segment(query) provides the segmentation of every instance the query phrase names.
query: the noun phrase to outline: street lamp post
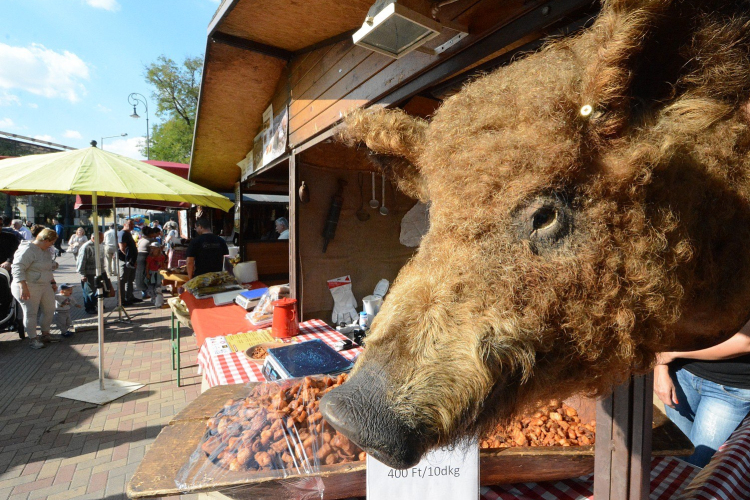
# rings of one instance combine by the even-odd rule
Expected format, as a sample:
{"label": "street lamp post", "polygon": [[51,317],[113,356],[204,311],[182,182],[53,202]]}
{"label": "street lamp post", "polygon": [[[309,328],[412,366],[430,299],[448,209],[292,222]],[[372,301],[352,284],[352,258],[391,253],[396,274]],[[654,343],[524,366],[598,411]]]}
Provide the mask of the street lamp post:
{"label": "street lamp post", "polygon": [[104,140],[109,138],[124,137],[125,137],[129,134],[125,133],[122,133],[122,134],[104,137],[101,137],[101,144],[100,146],[101,150],[104,150]]}
{"label": "street lamp post", "polygon": [[150,135],[149,124],[148,107],[146,98],[142,94],[136,93],[131,93],[128,97],[129,104],[133,106],[133,113],[131,117],[136,119],[141,117],[137,113],[136,107],[138,103],[143,104],[146,112],[147,140],[147,159],[150,160]]}

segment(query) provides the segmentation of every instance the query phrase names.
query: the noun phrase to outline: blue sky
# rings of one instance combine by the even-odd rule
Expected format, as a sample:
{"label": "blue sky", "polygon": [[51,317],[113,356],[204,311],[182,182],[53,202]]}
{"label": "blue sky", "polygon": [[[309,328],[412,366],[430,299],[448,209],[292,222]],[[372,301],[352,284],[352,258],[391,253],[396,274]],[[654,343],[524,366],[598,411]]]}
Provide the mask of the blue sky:
{"label": "blue sky", "polygon": [[141,159],[136,147],[146,133],[145,114],[141,105],[138,112],[142,119],[129,118],[133,108],[126,101],[130,92],[139,92],[148,98],[151,124],[161,120],[155,114],[156,104],[151,97],[152,89],[144,80],[144,67],[163,54],[180,63],[188,56],[202,56],[205,49],[207,27],[220,0],[1,0],[2,20],[0,24],[0,131],[37,138],[74,147],[88,147],[90,140],[127,133],[127,137],[105,139],[104,149]]}

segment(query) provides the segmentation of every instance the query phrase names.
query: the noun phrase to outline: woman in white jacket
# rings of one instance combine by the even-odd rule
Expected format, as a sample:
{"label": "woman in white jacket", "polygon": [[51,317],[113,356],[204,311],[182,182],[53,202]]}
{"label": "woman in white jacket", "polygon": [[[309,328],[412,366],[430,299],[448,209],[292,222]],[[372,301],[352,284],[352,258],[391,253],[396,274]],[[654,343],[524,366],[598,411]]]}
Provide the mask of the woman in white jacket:
{"label": "woman in white jacket", "polygon": [[80,226],[76,231],[76,233],[71,236],[68,243],[68,251],[71,251],[76,259],[78,255],[78,251],[82,245],[86,243],[88,239],[85,234],[85,230]]}
{"label": "woman in white jacket", "polygon": [[[52,283],[54,279],[53,272],[56,266],[49,251],[57,239],[56,231],[49,229],[43,229],[33,241],[21,245],[14,255],[12,270],[13,281],[12,286],[12,293],[22,306],[24,318],[25,330],[31,341],[30,347],[37,349],[43,348],[46,342],[59,341],[59,335],[50,335],[50,328],[54,313],[55,305],[55,298]],[[41,339],[37,337],[36,329],[37,325],[37,316],[41,311]]]}

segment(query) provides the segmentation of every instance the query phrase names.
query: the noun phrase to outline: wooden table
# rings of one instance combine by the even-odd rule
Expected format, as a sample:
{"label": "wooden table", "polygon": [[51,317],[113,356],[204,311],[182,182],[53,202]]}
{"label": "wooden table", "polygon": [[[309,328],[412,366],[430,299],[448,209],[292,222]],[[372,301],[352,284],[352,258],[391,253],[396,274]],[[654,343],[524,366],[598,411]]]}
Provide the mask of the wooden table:
{"label": "wooden table", "polygon": [[[127,495],[132,498],[167,496],[181,493],[174,483],[179,470],[198,446],[205,432],[206,420],[215,414],[227,400],[245,397],[254,384],[238,384],[213,387],[201,395],[170,421],[161,432],[145,456],[127,487]],[[583,447],[513,448],[480,451],[480,481],[483,486],[544,480],[553,481],[591,474],[594,469],[594,446]],[[226,479],[208,486],[194,488],[189,492],[218,491],[233,498],[251,498],[255,488],[263,488],[264,498],[288,499],[294,490],[295,477],[298,482],[300,475],[291,475],[284,479],[273,478],[262,472],[252,472],[241,475],[227,475]],[[333,466],[323,466],[316,476],[324,489],[324,498],[336,499],[365,495],[366,465],[365,461]],[[690,454],[693,446],[671,422],[655,408],[655,420],[653,426],[653,457]],[[490,487],[483,499],[502,498],[493,495]],[[547,496],[543,498],[576,498],[569,496]]]}
{"label": "wooden table", "polygon": [[188,280],[188,276],[185,274],[171,273],[166,270],[163,270],[159,272],[163,278],[162,284],[165,286],[171,286],[171,292],[173,296],[177,296],[177,290],[185,284]]}

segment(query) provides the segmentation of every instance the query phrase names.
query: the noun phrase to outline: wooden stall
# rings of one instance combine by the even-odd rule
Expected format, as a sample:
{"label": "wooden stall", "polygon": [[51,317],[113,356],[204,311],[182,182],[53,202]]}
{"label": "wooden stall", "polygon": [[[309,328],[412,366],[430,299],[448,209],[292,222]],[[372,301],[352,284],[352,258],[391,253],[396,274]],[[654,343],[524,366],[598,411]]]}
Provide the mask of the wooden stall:
{"label": "wooden stall", "polygon": [[[416,202],[398,191],[386,179],[384,197],[382,176],[376,175],[376,199],[385,198],[388,216],[367,207],[372,195],[372,166],[363,150],[350,149],[334,141],[337,127],[346,113],[354,108],[378,105],[401,108],[416,116],[429,117],[444,99],[456,92],[467,80],[507,63],[517,54],[538,49],[545,37],[569,34],[591,22],[598,10],[598,3],[587,0],[458,0],[450,2],[407,0],[398,2],[443,24],[440,35],[420,49],[396,60],[353,44],[351,34],[361,26],[374,0],[318,0],[303,2],[288,0],[224,0],[209,25],[204,69],[191,162],[190,180],[219,191],[233,191],[238,182],[240,193],[285,193],[289,195],[288,216],[290,231],[287,248],[239,239],[244,259],[267,260],[267,269],[281,269],[285,257],[292,296],[298,300],[301,317],[329,320],[333,302],[325,281],[350,274],[356,299],[369,295],[380,278],[392,281],[416,249],[399,242],[401,219]],[[284,140],[283,148],[270,158],[258,153],[258,139],[278,121],[284,125],[274,136]],[[323,233],[333,196],[344,197],[336,230],[325,251]],[[249,215],[240,206],[242,233],[247,233]]]}
{"label": "wooden stall", "polygon": [[[359,171],[364,171],[365,206],[371,197],[371,165],[363,151],[348,150],[331,139],[343,115],[354,108],[375,105],[398,106],[415,115],[427,117],[469,78],[508,62],[516,53],[537,49],[546,36],[569,33],[590,21],[599,7],[587,0],[528,1],[460,0],[453,2],[410,0],[398,2],[444,24],[439,36],[421,48],[397,60],[353,44],[351,35],[363,22],[373,0],[293,2],[289,0],[272,0],[260,3],[247,0],[224,0],[209,25],[203,77],[189,179],[222,192],[233,191],[238,181],[242,193],[288,193],[289,201],[288,280],[305,316],[327,318],[333,303],[325,285],[326,280],[350,273],[357,298],[369,294],[379,278],[393,279],[415,249],[398,244],[400,218],[415,204],[387,182],[385,197],[392,202],[387,217],[372,211],[369,221],[359,221],[355,215],[360,206]],[[284,151],[269,160],[257,155],[256,137],[263,132],[268,111],[274,117],[286,113]],[[322,252],[322,231],[332,196],[336,191],[339,179],[345,181],[343,208],[336,236],[326,253]],[[244,260],[270,257],[259,244],[248,247],[245,242],[249,215],[242,209],[241,246]],[[237,166],[255,150],[256,154],[250,172]],[[299,190],[304,182],[311,199],[308,204],[300,201]],[[376,194],[380,200],[382,179],[378,174]]]}

